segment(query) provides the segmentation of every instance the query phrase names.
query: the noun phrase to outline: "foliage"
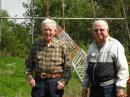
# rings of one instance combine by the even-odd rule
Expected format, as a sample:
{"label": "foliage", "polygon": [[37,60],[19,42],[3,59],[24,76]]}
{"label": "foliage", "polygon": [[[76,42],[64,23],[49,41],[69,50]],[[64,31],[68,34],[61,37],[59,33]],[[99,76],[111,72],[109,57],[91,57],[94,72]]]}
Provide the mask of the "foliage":
{"label": "foliage", "polygon": [[2,35],[1,40],[2,38],[1,45],[1,51],[8,52],[7,54],[9,54],[13,56],[17,56],[16,55],[20,57],[21,57],[25,56],[28,50],[28,45],[30,44],[29,41],[30,41],[29,38],[30,37],[28,32],[24,26],[20,25],[10,21],[11,22],[6,23],[8,24],[8,28],[6,28],[6,31],[3,27],[2,31]]}
{"label": "foliage", "polygon": [[14,57],[16,55],[20,57],[24,57],[28,51],[28,46],[31,45],[31,38],[29,32],[27,28],[28,27],[23,24],[18,24],[14,22],[10,21],[9,24],[10,22],[10,29],[13,34],[14,32],[14,36],[17,38],[13,40],[15,40],[15,45],[13,45],[14,47],[11,51],[11,53]]}
{"label": "foliage", "polygon": [[[29,30],[27,23],[26,25],[23,23],[19,24],[14,21],[10,21],[6,19],[3,19],[1,23],[1,41],[0,46],[1,44],[0,49],[0,56],[5,55],[10,55],[15,56],[24,57],[28,51],[28,47],[31,43],[30,42],[30,38],[28,28]],[[8,16],[8,12],[7,14],[6,11],[2,10],[3,16]]]}
{"label": "foliage", "polygon": [[76,72],[73,71],[72,73],[72,77],[70,81],[69,80],[69,84],[65,87],[65,95],[64,93],[65,97],[81,97],[82,88],[82,84],[80,80],[79,80],[77,75]]}

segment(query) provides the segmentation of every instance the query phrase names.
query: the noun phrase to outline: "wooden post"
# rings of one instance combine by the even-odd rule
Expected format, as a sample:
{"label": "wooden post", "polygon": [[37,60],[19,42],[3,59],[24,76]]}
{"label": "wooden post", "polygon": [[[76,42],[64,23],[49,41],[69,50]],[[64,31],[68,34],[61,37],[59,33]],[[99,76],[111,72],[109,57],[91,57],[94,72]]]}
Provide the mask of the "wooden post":
{"label": "wooden post", "polygon": [[[130,75],[127,83],[127,97],[130,97]],[[130,65],[130,62],[128,62],[128,65]]]}
{"label": "wooden post", "polygon": [[46,16],[49,17],[49,1],[48,0],[44,1],[46,2],[45,7],[46,5]]}
{"label": "wooden post", "polygon": [[[128,45],[128,54],[130,57],[130,45]],[[130,61],[128,64],[130,65]]]}
{"label": "wooden post", "polygon": [[64,5],[64,0],[61,0],[62,4],[61,8],[62,6],[61,10],[62,8],[62,14],[63,20],[62,25],[63,23],[63,29],[65,32],[65,19],[63,18],[65,18]]}

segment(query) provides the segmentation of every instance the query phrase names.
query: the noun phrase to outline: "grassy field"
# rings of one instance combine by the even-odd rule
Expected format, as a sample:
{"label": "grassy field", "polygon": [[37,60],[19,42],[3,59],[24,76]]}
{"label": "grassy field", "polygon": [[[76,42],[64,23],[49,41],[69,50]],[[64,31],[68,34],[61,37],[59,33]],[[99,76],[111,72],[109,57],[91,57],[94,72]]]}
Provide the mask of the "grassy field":
{"label": "grassy field", "polygon": [[26,82],[24,74],[24,60],[12,57],[1,57],[0,60],[0,88],[1,86],[0,91],[0,97],[30,97],[29,95],[30,89]]}
{"label": "grassy field", "polygon": [[[13,57],[0,57],[0,97],[30,97],[30,94],[31,90],[29,86],[26,82],[24,72],[24,60],[22,59],[17,58]],[[65,90],[65,96],[63,97],[82,97],[80,96],[81,94],[81,84],[77,77],[77,76],[73,71],[72,76],[72,77],[70,81]]]}

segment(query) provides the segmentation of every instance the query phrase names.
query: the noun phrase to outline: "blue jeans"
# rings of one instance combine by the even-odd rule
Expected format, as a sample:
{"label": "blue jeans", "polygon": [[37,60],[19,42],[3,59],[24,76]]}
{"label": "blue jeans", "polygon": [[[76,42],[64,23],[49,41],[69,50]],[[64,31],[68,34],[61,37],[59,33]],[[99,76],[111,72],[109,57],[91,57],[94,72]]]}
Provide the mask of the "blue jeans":
{"label": "blue jeans", "polygon": [[110,84],[112,85],[102,86],[96,85],[92,85],[90,88],[90,97],[116,97],[116,88],[115,84]]}
{"label": "blue jeans", "polygon": [[32,97],[62,97],[64,92],[64,90],[57,90],[57,81],[61,80],[59,78],[51,79],[45,79],[37,78],[35,79],[36,83],[36,86],[32,88],[32,92],[31,93]]}

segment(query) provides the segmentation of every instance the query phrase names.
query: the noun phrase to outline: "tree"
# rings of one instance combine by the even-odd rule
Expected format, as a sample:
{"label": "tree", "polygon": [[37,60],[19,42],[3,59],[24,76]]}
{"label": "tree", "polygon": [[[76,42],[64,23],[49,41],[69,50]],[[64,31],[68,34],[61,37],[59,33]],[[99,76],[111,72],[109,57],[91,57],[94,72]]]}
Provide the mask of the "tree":
{"label": "tree", "polygon": [[[1,38],[0,51],[1,55],[8,55],[6,54],[10,55],[23,57],[24,56],[25,56],[29,47],[30,42],[29,33],[28,29],[26,29],[30,27],[28,26],[23,23],[19,24],[14,21],[10,21],[7,19],[2,19],[1,26]],[[2,16],[5,17],[3,16],[8,16],[8,15],[7,11],[3,10],[1,10]]]}
{"label": "tree", "polygon": [[[8,20],[6,19],[1,19],[0,23],[1,22],[0,27],[1,25],[1,27],[0,31],[1,29],[1,41],[0,46],[1,44],[0,49],[1,54],[3,54],[3,51],[6,52],[6,48],[9,38],[6,38],[7,34],[7,33],[9,30]],[[1,16],[8,16],[8,15],[7,11],[3,10],[0,10]]]}

